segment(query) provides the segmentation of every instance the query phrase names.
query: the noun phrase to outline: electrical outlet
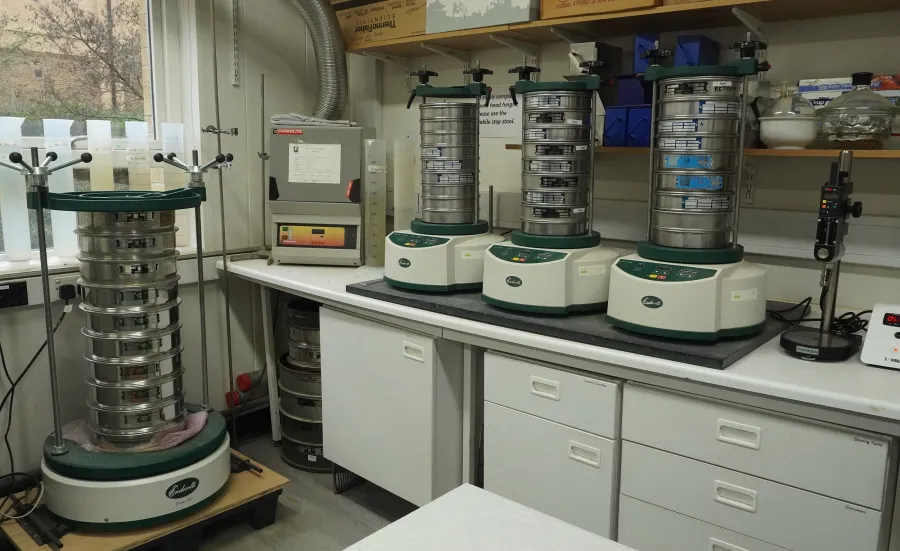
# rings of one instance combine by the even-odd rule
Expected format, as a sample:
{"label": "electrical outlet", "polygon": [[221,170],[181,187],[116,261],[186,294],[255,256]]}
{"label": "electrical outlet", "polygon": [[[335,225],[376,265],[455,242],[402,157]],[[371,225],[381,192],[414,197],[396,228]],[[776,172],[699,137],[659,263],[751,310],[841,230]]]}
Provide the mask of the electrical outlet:
{"label": "electrical outlet", "polygon": [[59,288],[64,285],[73,285],[77,287],[77,282],[80,276],[79,274],[60,274],[56,275],[51,275],[50,280],[50,288],[52,301],[59,301]]}
{"label": "electrical outlet", "polygon": [[741,188],[741,205],[753,205],[755,200],[755,184],[756,172],[754,167],[749,163],[744,166],[742,187]]}

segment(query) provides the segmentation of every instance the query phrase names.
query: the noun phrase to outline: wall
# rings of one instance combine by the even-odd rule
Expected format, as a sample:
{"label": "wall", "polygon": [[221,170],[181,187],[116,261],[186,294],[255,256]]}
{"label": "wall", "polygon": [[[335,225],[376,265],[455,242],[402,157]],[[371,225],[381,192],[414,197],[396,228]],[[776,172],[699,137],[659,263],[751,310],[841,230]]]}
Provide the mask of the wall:
{"label": "wall", "polygon": [[[261,214],[262,196],[260,166],[260,108],[259,73],[266,73],[266,120],[273,113],[308,110],[315,97],[315,65],[307,66],[307,59],[314,59],[305,38],[304,22],[295,8],[283,0],[255,0],[249,10],[249,2],[242,2],[239,55],[241,75],[240,86],[232,86],[230,75],[232,62],[231,1],[216,0],[222,127],[239,127],[238,137],[223,137],[223,149],[236,155],[232,169],[224,171],[228,250],[258,246],[262,243]],[[39,467],[42,442],[52,431],[48,365],[44,353],[17,389],[10,439],[18,471]],[[60,378],[62,419],[66,423],[86,414],[87,388],[83,381],[86,373],[80,311],[76,307],[57,332],[57,354]],[[235,374],[263,367],[261,327],[257,289],[248,283],[232,277],[230,281],[233,366]],[[0,336],[11,375],[15,379],[44,340],[42,307],[0,310]],[[226,356],[223,280],[206,282],[211,405],[219,410],[225,407],[224,394],[229,385]],[[210,12],[207,0],[196,2],[196,25],[182,30],[193,34],[198,44],[197,64],[201,80],[193,101],[199,109],[201,128],[215,123],[213,87]],[[189,402],[201,402],[199,309],[196,283],[181,286],[186,390]],[[206,178],[210,199],[203,211],[207,251],[221,250],[218,177],[214,171]],[[193,138],[200,143],[204,160],[216,153],[215,138],[195,131]],[[0,473],[9,471],[7,455],[0,451]],[[5,392],[9,384],[0,381],[0,392]],[[0,415],[0,427],[5,427],[6,414]],[[215,277],[214,270],[207,268],[207,278]],[[194,93],[185,85],[184,96]],[[62,306],[56,302],[54,312]]]}
{"label": "wall", "polygon": [[[856,71],[894,74],[900,72],[895,53],[900,44],[896,30],[900,24],[900,10],[849,17],[823,19],[766,25],[769,38],[768,57],[773,66],[767,78],[776,85],[782,80],[848,75]],[[777,159],[759,158],[754,160],[756,189],[753,203],[742,208],[784,211],[785,221],[813,212],[821,185],[828,177],[829,161],[824,159]],[[595,199],[624,202],[647,201],[647,155],[598,155],[596,170]],[[900,216],[900,189],[891,175],[900,171],[900,161],[859,160],[855,163],[856,199],[864,202],[867,215]],[[841,282],[839,304],[846,307],[867,308],[877,301],[900,300],[896,283],[900,270],[847,266]],[[770,269],[770,298],[797,300],[818,293],[819,266],[813,261],[755,256],[750,260],[765,263]],[[384,119],[393,123],[384,129],[384,138],[418,140],[418,110],[404,108],[408,93],[403,69],[393,65],[384,65]],[[505,151],[505,144],[519,142],[518,138],[482,138],[482,193],[488,185],[495,185],[495,192],[515,194],[519,189],[520,151]],[[487,81],[498,91],[506,90],[516,77],[507,73],[507,68],[522,64],[522,55],[511,50],[492,49],[472,53],[472,60],[496,71]],[[574,71],[567,58],[568,44],[554,43],[542,46],[538,64],[542,68],[541,81],[555,80]],[[432,82],[436,85],[457,84],[460,80],[460,62],[441,56],[414,59],[417,66],[425,66],[442,74]],[[740,27],[696,30],[724,44],[736,41],[745,33]],[[505,196],[498,202],[501,220],[516,220],[517,196]],[[593,37],[598,40],[623,48],[627,60],[632,49],[629,37]],[[606,243],[629,251],[634,243]],[[663,34],[663,45],[674,43],[674,34]],[[814,237],[811,232],[808,237],[810,248]]]}

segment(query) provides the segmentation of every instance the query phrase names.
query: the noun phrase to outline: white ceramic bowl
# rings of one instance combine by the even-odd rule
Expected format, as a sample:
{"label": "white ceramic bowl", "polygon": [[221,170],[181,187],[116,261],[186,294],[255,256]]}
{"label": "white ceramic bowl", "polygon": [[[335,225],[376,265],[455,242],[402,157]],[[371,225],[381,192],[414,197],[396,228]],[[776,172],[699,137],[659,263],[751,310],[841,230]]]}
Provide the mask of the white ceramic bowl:
{"label": "white ceramic bowl", "polygon": [[819,127],[819,119],[815,117],[795,116],[797,117],[760,117],[760,138],[770,149],[804,149],[815,141]]}

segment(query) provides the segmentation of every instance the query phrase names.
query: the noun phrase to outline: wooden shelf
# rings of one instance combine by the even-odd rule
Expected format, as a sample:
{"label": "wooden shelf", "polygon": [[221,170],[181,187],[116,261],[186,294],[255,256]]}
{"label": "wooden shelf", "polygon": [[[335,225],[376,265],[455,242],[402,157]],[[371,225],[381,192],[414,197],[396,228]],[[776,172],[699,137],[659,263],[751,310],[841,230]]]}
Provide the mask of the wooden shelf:
{"label": "wooden shelf", "polygon": [[[772,149],[748,149],[745,154],[752,157],[778,157],[801,158],[833,158],[836,160],[841,150],[833,149],[780,150]],[[881,159],[900,159],[900,150],[852,150],[854,158]]]}
{"label": "wooden shelf", "polygon": [[368,52],[411,57],[418,57],[433,54],[420,45],[426,43],[467,51],[504,47],[490,38],[492,34],[534,43],[557,42],[563,40],[551,31],[551,27],[583,35],[595,40],[652,31],[662,32],[739,25],[731,10],[737,7],[765,22],[772,22],[838,16],[896,9],[897,0],[736,0],[705,0],[686,4],[666,5],[648,9],[533,21],[525,23],[456,31],[358,44],[348,46],[347,51],[354,53]]}
{"label": "wooden shelf", "polygon": [[[793,158],[837,158],[841,150],[833,149],[780,150],[768,149],[746,149],[745,154],[749,157],[770,157]],[[854,158],[877,159],[895,159],[900,160],[900,150],[853,150]],[[649,148],[637,147],[615,147],[597,146],[597,153],[608,154],[645,155],[649,153]],[[505,149],[510,150],[521,150],[521,144],[506,144]]]}

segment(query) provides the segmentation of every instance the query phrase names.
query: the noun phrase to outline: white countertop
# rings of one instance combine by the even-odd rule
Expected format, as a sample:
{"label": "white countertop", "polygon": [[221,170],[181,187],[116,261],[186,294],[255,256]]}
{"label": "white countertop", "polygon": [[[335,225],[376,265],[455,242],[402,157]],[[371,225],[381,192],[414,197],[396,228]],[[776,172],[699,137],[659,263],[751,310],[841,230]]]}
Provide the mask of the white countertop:
{"label": "white countertop", "polygon": [[632,551],[631,549],[524,506],[471,485],[465,484],[382,529],[347,549],[351,551],[559,551],[567,550],[592,551]]}
{"label": "white countertop", "polygon": [[283,291],[307,296],[328,304],[341,304],[480,337],[664,376],[869,416],[891,421],[900,421],[900,372],[865,366],[857,357],[844,363],[824,363],[808,362],[790,357],[781,350],[777,337],[726,369],[718,370],[570,341],[473,321],[346,293],[346,285],[381,278],[382,268],[351,268],[307,266],[268,266],[266,260],[248,260],[229,263],[229,269],[236,276]]}

